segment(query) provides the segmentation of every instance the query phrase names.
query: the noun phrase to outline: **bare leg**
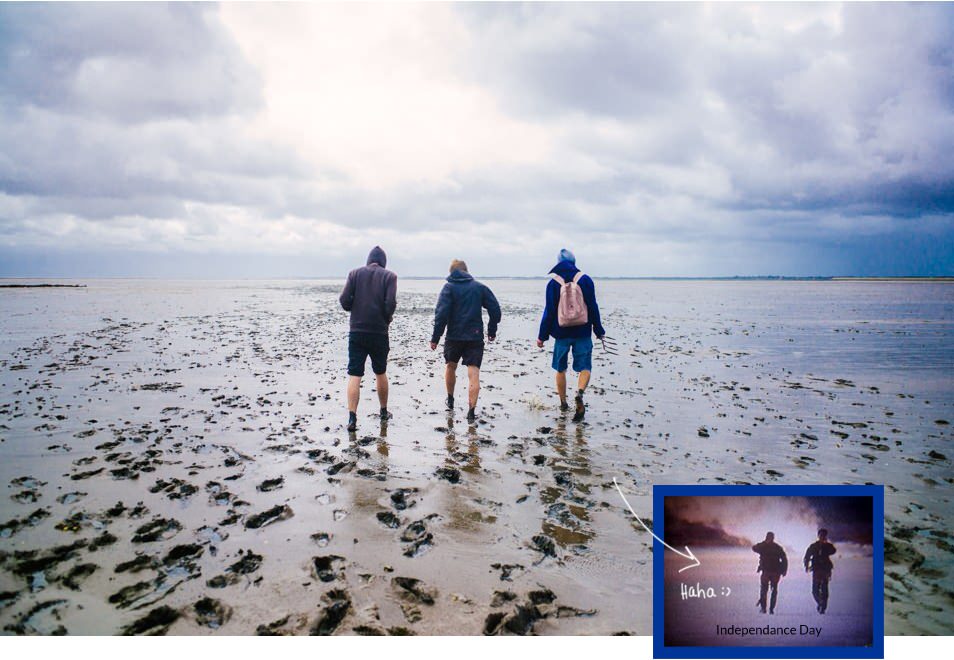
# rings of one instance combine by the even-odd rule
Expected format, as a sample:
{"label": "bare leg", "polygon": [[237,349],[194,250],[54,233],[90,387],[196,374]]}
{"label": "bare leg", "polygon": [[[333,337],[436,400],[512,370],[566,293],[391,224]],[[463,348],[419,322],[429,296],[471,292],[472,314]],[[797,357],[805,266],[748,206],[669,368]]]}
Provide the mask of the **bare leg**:
{"label": "bare leg", "polygon": [[376,375],[376,384],[379,403],[381,408],[386,409],[388,404],[389,386],[388,380],[386,374]]}
{"label": "bare leg", "polygon": [[448,396],[453,396],[456,384],[456,375],[457,363],[448,362],[446,365],[445,376],[445,383]]}
{"label": "bare leg", "polygon": [[566,376],[566,372],[557,372],[555,377],[556,379],[556,384],[557,392],[560,398],[561,404],[566,402],[567,393],[566,392],[567,383]]}
{"label": "bare leg", "polygon": [[473,409],[476,407],[480,388],[479,379],[479,368],[475,366],[468,366],[469,387],[468,394],[469,409]]}
{"label": "bare leg", "polygon": [[578,390],[583,391],[585,390],[589,382],[592,371],[586,370],[579,372],[578,383]]}
{"label": "bare leg", "polygon": [[347,396],[348,410],[353,413],[356,412],[360,395],[361,376],[349,376],[347,387]]}

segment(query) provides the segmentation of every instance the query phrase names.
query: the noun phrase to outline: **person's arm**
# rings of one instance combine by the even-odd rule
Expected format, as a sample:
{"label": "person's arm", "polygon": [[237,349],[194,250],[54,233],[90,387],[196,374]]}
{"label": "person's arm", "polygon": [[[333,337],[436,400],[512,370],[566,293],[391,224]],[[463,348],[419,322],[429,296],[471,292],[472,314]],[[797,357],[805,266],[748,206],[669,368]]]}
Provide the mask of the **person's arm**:
{"label": "person's arm", "polygon": [[788,559],[786,553],[782,549],[782,569],[781,574],[783,577],[787,575],[788,565]]}
{"label": "person's arm", "polygon": [[487,286],[483,286],[482,291],[482,306],[488,311],[489,319],[487,332],[489,341],[493,341],[497,334],[497,329],[502,317],[502,314],[500,306],[492,291]]}
{"label": "person's arm", "polygon": [[556,306],[556,299],[559,294],[559,286],[552,278],[548,283],[546,290],[545,306],[539,329],[538,338],[538,342],[546,342],[550,335],[550,329]]}
{"label": "person's arm", "polygon": [[431,341],[432,345],[438,343],[446,327],[452,303],[451,285],[449,283],[444,285],[439,296],[435,309],[434,326]]}
{"label": "person's arm", "polygon": [[598,339],[604,337],[606,333],[601,323],[600,312],[596,298],[595,291],[595,285],[592,279],[587,274],[588,286],[583,288],[584,300],[587,306],[589,319],[592,323],[594,333]]}
{"label": "person's arm", "polygon": [[354,271],[350,271],[346,281],[345,286],[339,298],[339,302],[344,310],[349,312],[352,310],[354,299]]}
{"label": "person's arm", "polygon": [[829,556],[836,554],[836,548],[833,544],[829,543],[828,542],[826,550],[826,554]]}
{"label": "person's arm", "polygon": [[810,545],[807,549],[803,561],[806,572],[809,572],[810,567],[813,545]]}
{"label": "person's arm", "polygon": [[397,289],[397,275],[392,272],[386,283],[385,298],[385,314],[389,325],[393,319],[397,303],[396,297]]}
{"label": "person's arm", "polygon": [[752,546],[752,551],[758,553],[761,551],[761,542],[756,544]]}

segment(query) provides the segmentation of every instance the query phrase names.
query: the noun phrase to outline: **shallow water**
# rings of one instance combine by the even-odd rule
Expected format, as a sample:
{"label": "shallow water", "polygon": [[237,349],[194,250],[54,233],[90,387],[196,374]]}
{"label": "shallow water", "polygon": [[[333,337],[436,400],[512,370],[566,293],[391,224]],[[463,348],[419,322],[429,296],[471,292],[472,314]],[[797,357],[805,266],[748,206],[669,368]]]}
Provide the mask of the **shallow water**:
{"label": "shallow water", "polygon": [[[479,424],[468,427],[461,410],[445,413],[441,358],[427,347],[438,280],[400,281],[399,311],[391,330],[391,423],[383,429],[374,417],[374,394],[365,383],[356,437],[344,432],[343,396],[347,317],[337,306],[338,281],[196,282],[95,280],[84,289],[0,289],[0,484],[0,625],[14,633],[114,633],[154,612],[136,631],[168,629],[169,634],[288,632],[480,634],[487,626],[543,634],[651,633],[651,539],[630,518],[611,483],[617,477],[637,512],[650,517],[652,483],[886,483],[886,634],[953,634],[951,422],[954,410],[954,285],[922,282],[610,281],[597,283],[605,325],[622,349],[615,359],[597,349],[586,424],[575,425],[556,411],[548,354],[533,345],[544,281],[489,280],[505,311],[499,339],[485,354]],[[156,520],[156,539],[133,541],[138,529]],[[114,570],[140,554],[139,570]]]}

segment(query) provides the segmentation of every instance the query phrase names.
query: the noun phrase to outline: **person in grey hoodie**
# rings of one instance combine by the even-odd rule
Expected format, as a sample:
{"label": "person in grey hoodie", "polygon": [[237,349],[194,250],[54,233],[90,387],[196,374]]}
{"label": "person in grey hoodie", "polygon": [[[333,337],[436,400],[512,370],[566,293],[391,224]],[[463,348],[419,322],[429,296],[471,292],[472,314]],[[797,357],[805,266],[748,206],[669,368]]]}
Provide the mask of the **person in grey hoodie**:
{"label": "person in grey hoodie", "polygon": [[457,366],[461,360],[468,369],[469,384],[468,397],[468,422],[476,421],[476,407],[479,390],[479,372],[484,351],[484,332],[482,309],[487,309],[489,317],[487,339],[491,342],[495,341],[498,325],[501,319],[501,309],[492,291],[485,285],[475,280],[469,273],[466,262],[454,259],[450,265],[450,274],[440,294],[435,310],[434,328],[430,344],[431,349],[435,350],[445,329],[447,334],[444,344],[444,356],[446,364],[445,377],[448,410],[453,410]]}
{"label": "person in grey hoodie", "polygon": [[370,356],[377,387],[381,418],[384,422],[392,416],[388,411],[388,382],[386,374],[387,358],[389,351],[388,329],[396,308],[397,275],[385,268],[388,259],[383,249],[376,245],[369,254],[366,266],[351,271],[339,299],[342,308],[350,313],[350,320],[347,401],[349,413],[348,432],[354,432],[358,426],[356,413],[360,395],[360,384],[365,371],[365,363]]}

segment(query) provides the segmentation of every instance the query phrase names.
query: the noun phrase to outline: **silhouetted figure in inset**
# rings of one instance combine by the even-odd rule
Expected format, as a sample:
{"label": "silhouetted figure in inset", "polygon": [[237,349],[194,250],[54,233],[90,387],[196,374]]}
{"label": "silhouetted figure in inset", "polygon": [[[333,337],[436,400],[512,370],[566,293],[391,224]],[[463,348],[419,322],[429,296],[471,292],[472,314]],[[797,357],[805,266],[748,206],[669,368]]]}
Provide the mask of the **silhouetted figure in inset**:
{"label": "silhouetted figure in inset", "polygon": [[828,541],[828,531],[821,528],[818,532],[818,540],[810,545],[806,551],[804,558],[805,572],[812,571],[812,594],[817,606],[817,612],[824,614],[827,609],[829,594],[829,583],[834,565],[830,557],[836,553],[836,547]]}
{"label": "silhouetted figure in inset", "polygon": [[770,585],[771,587],[771,600],[769,606],[769,613],[773,615],[776,605],[779,580],[787,574],[788,564],[787,556],[782,547],[774,542],[774,532],[767,532],[765,540],[752,546],[752,550],[758,554],[760,558],[757,572],[761,572],[760,589],[760,596],[757,603],[762,613],[766,613],[766,597]]}

